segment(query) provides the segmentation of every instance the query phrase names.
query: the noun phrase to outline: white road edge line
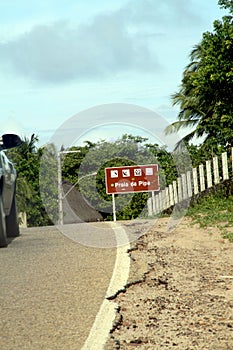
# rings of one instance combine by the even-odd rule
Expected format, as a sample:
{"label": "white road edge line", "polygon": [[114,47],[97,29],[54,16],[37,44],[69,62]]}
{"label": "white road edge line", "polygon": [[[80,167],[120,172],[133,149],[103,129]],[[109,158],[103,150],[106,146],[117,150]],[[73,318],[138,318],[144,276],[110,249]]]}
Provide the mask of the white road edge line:
{"label": "white road edge line", "polygon": [[[106,295],[106,298],[115,295],[117,291],[121,290],[127,284],[130,268],[130,258],[128,252],[127,252],[130,247],[127,234],[121,225],[113,222],[109,223],[115,232],[117,247],[116,257],[114,269]],[[103,349],[108,339],[110,330],[112,329],[113,325],[116,315],[116,311],[118,307],[117,303],[106,299],[103,302],[97,315],[88,337],[81,350],[99,350]]]}

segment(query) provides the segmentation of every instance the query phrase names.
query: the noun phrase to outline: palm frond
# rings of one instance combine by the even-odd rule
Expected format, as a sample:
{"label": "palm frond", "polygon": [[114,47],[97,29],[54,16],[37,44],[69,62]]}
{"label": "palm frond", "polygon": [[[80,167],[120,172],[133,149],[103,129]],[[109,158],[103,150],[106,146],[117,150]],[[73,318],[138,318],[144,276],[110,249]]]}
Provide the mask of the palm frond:
{"label": "palm frond", "polygon": [[186,135],[180,140],[179,140],[175,146],[174,151],[177,151],[184,143],[188,143],[191,140],[196,136],[196,130],[193,130],[193,131]]}
{"label": "palm frond", "polygon": [[180,129],[193,127],[196,126],[199,121],[199,119],[192,119],[188,120],[183,120],[174,122],[168,126],[166,127],[165,132],[166,135],[174,133],[179,131]]}

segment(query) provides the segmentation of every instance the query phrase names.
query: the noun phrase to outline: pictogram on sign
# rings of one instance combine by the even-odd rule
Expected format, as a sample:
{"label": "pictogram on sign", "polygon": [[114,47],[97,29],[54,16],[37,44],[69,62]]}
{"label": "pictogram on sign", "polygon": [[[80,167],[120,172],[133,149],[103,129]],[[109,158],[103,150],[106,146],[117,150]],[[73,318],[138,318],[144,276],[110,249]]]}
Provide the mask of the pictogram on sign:
{"label": "pictogram on sign", "polygon": [[118,170],[111,170],[111,178],[118,178]]}
{"label": "pictogram on sign", "polygon": [[122,176],[125,177],[130,177],[130,169],[123,169],[122,172]]}
{"label": "pictogram on sign", "polygon": [[134,170],[134,175],[137,176],[142,176],[142,171],[139,167],[139,169],[137,168],[135,169]]}

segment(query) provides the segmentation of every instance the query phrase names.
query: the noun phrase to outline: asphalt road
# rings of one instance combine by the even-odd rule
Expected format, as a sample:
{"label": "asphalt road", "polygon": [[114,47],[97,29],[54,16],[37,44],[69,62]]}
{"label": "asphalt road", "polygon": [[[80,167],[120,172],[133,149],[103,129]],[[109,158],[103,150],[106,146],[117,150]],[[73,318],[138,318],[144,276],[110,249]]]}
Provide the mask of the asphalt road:
{"label": "asphalt road", "polygon": [[73,241],[62,234],[54,227],[43,227],[39,228],[21,229],[21,236],[13,240],[8,247],[0,250],[0,350],[9,350],[27,349],[34,350],[40,349],[53,350],[81,349],[89,333],[99,309],[105,297],[112,274],[115,262],[116,248],[100,248],[88,247]]}

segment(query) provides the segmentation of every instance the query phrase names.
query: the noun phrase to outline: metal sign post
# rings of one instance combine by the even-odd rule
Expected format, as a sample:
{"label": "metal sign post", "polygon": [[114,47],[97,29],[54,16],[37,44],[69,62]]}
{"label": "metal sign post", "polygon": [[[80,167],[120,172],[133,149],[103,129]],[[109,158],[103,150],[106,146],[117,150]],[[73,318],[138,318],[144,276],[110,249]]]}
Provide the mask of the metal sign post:
{"label": "metal sign post", "polygon": [[63,211],[62,194],[62,174],[61,157],[61,153],[63,152],[59,152],[58,155],[58,201],[59,219],[59,224],[62,225],[63,225]]}
{"label": "metal sign post", "polygon": [[115,196],[113,192],[112,196],[112,200],[113,210],[113,219],[115,223],[116,221],[116,213],[115,200]]}

